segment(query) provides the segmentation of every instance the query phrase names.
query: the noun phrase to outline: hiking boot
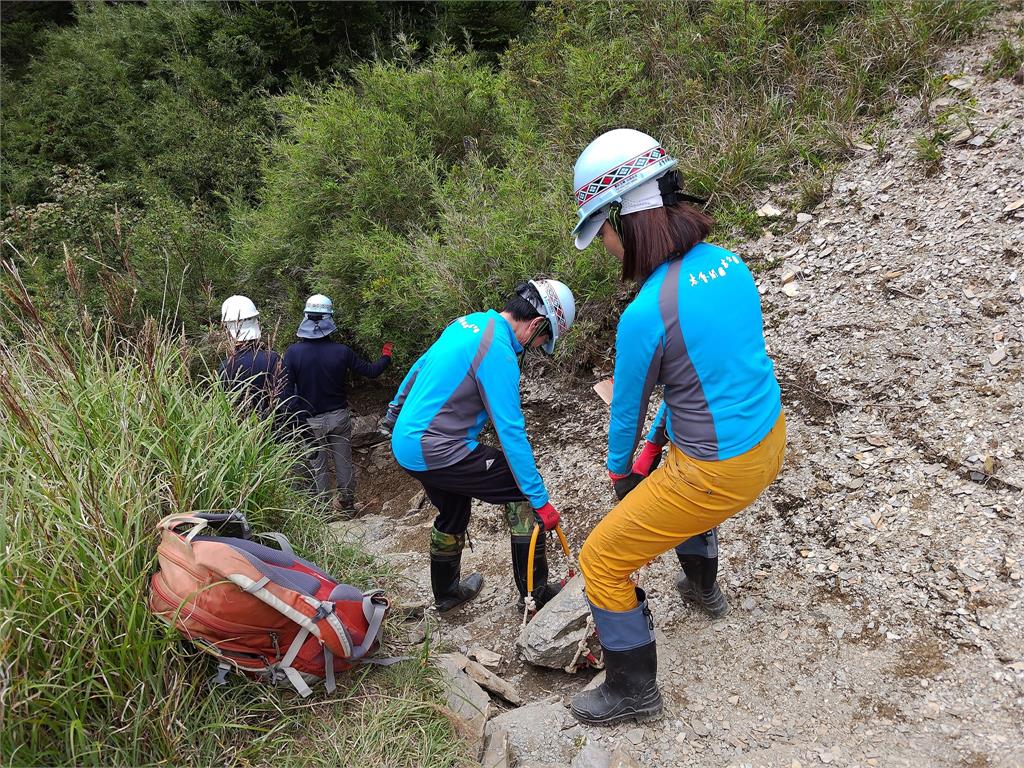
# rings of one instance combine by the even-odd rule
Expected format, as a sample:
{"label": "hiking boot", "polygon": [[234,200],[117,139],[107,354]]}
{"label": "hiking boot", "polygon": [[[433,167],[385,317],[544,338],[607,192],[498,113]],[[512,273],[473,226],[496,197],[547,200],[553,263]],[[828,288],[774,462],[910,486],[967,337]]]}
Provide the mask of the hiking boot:
{"label": "hiking boot", "polygon": [[483,575],[474,572],[464,580],[460,580],[461,570],[461,552],[452,554],[441,554],[431,553],[430,571],[431,575],[431,586],[437,611],[443,613],[453,610],[477,596],[483,587]]}
{"label": "hiking boot", "polygon": [[[534,588],[532,593],[537,611],[558,594],[562,587],[562,583],[548,584],[549,573],[546,552],[546,537],[539,535],[534,553],[533,582]],[[511,538],[511,548],[513,575],[519,595],[518,606],[521,610],[525,605],[525,597],[527,593],[527,583],[528,561],[530,546],[530,538],[514,535]]]}
{"label": "hiking boot", "polygon": [[683,569],[676,580],[676,587],[682,599],[697,605],[714,618],[719,618],[727,614],[729,607],[717,581],[718,557],[710,558],[695,555],[680,555],[679,559]]}
{"label": "hiking boot", "polygon": [[[652,620],[643,591],[638,588],[639,606],[631,611],[613,612],[591,607],[603,651],[606,676],[604,683],[596,688],[582,692],[573,698],[570,708],[574,717],[581,722],[594,725],[609,725],[628,720],[644,721],[659,718],[662,711],[662,698],[656,682],[657,656]],[[640,642],[637,646],[621,650],[608,647],[606,642],[627,646]]]}

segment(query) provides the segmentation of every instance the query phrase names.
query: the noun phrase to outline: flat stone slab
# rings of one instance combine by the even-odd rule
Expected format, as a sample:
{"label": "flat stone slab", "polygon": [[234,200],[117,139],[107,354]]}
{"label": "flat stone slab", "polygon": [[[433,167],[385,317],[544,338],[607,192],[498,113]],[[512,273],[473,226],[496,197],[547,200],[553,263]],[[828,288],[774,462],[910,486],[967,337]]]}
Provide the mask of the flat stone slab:
{"label": "flat stone slab", "polygon": [[446,705],[456,720],[455,724],[461,735],[471,742],[478,755],[483,747],[485,726],[492,710],[490,699],[487,693],[464,672],[457,659],[453,659],[451,654],[445,654],[438,657],[437,664],[440,671],[447,698]]}

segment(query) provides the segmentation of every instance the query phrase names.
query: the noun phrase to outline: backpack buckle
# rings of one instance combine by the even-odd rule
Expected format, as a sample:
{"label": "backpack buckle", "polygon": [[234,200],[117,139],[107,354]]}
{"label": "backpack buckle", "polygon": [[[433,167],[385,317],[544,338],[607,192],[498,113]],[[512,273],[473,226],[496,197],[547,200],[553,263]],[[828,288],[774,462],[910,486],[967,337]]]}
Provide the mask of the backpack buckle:
{"label": "backpack buckle", "polygon": [[208,679],[207,683],[210,688],[216,688],[227,684],[227,677],[231,670],[231,665],[221,662],[218,665],[216,674]]}

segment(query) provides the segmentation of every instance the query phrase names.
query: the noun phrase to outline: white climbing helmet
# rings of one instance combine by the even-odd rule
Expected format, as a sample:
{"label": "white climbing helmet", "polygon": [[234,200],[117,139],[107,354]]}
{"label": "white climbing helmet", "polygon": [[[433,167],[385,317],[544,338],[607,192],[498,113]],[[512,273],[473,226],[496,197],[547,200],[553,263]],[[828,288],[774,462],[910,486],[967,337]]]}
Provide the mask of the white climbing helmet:
{"label": "white climbing helmet", "polygon": [[576,310],[574,297],[570,289],[562,282],[551,279],[529,280],[529,282],[538,292],[544,305],[543,314],[548,318],[552,332],[552,337],[541,347],[546,353],[552,354],[556,341],[568,332],[574,322]]}
{"label": "white climbing helmet", "polygon": [[309,297],[305,303],[304,312],[305,315],[316,314],[322,314],[333,315],[333,304],[330,298],[321,294],[316,294]]}
{"label": "white climbing helmet", "polygon": [[333,304],[330,298],[321,294],[316,294],[309,297],[306,302],[303,313],[303,318],[296,333],[297,337],[305,339],[317,339],[326,337],[337,329],[333,317]]}
{"label": "white climbing helmet", "polygon": [[222,302],[221,315],[221,320],[232,339],[236,341],[249,341],[261,339],[261,333],[258,320],[259,313],[254,304],[248,297],[240,295],[234,295]]}
{"label": "white climbing helmet", "polygon": [[642,132],[631,129],[615,129],[598,136],[580,154],[574,166],[574,188],[579,220],[573,231],[576,247],[581,250],[587,247],[596,235],[608,215],[610,204],[621,201],[625,193],[663,174],[679,162],[669,155],[656,139]]}

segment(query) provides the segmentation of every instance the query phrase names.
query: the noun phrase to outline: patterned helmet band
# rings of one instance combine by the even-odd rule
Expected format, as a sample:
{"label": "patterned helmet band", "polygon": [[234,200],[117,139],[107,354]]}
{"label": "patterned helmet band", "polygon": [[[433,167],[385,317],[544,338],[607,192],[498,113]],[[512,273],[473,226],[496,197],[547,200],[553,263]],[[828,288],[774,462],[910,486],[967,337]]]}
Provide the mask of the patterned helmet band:
{"label": "patterned helmet band", "polygon": [[555,325],[557,333],[560,337],[565,331],[567,325],[564,310],[556,292],[550,285],[545,285],[546,303],[555,312]]}
{"label": "patterned helmet band", "polygon": [[590,200],[606,190],[619,184],[637,173],[667,157],[667,152],[659,145],[641,154],[628,160],[577,189],[575,195],[578,207],[581,207]]}

